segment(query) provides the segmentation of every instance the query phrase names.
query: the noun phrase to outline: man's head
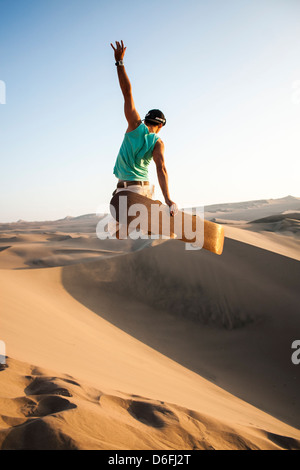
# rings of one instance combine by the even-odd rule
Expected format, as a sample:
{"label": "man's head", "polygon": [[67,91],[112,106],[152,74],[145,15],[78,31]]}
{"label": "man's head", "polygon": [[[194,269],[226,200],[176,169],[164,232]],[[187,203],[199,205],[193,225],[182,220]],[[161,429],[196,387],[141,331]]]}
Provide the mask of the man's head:
{"label": "man's head", "polygon": [[166,120],[164,115],[161,111],[157,109],[153,109],[148,112],[145,117],[144,121],[147,126],[153,128],[158,128],[154,131],[158,133],[160,129],[166,124]]}

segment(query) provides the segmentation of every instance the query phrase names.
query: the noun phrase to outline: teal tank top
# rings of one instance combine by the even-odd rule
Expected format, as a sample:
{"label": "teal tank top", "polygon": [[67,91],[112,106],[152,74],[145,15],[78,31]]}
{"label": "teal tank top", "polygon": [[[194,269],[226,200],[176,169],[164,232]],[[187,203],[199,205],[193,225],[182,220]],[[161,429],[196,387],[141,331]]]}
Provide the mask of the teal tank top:
{"label": "teal tank top", "polygon": [[130,181],[148,181],[148,167],[151,160],[154,147],[159,137],[154,133],[149,133],[148,127],[143,122],[134,130],[125,134],[122,144],[117,157],[113,172],[118,179]]}

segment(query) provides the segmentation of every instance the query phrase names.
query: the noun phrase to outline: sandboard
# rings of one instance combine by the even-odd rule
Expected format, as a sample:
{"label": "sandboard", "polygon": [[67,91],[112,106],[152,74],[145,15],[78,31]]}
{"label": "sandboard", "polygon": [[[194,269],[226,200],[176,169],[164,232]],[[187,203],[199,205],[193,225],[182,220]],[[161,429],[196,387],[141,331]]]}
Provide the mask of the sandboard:
{"label": "sandboard", "polygon": [[[114,194],[110,202],[111,206],[111,214],[123,227],[128,228],[133,225],[138,224],[139,228],[144,226],[149,236],[163,236],[176,239],[195,246],[202,247],[206,250],[221,255],[223,250],[224,242],[224,229],[221,225],[206,220],[198,215],[195,215],[180,211],[174,216],[170,216],[169,211],[169,207],[158,200],[153,200],[147,197],[126,189]],[[117,235],[117,238],[124,238],[124,230],[122,236]],[[129,231],[125,234],[129,237]],[[140,208],[139,212],[135,211]]]}

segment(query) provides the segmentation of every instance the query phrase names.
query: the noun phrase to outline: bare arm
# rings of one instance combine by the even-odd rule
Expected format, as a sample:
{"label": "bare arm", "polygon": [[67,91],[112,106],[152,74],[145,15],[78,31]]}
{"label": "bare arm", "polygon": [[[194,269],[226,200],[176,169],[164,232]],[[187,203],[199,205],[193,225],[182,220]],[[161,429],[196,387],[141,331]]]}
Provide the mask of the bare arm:
{"label": "bare arm", "polygon": [[153,152],[153,159],[156,165],[157,174],[160,187],[162,191],[166,203],[170,208],[170,213],[172,216],[176,214],[177,210],[177,206],[170,198],[168,182],[168,175],[165,164],[164,157],[164,143],[159,139],[155,145]]}
{"label": "bare arm", "polygon": [[[120,87],[124,98],[124,111],[126,119],[128,123],[127,133],[137,128],[141,124],[141,119],[135,107],[132,92],[131,84],[125,69],[125,65],[118,65],[117,70]],[[116,62],[123,60],[125,54],[126,48],[121,40],[121,44],[118,42],[116,42],[116,49],[111,43],[111,45],[114,50],[114,54]]]}

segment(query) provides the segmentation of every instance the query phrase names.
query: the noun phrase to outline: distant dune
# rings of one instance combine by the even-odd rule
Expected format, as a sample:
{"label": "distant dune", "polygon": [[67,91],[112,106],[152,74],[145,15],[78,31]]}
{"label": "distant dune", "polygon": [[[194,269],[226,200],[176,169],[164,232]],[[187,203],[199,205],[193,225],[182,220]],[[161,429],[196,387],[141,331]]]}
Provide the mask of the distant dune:
{"label": "distant dune", "polygon": [[218,256],[204,250],[186,251],[184,244],[175,240],[98,240],[95,227],[102,216],[92,214],[53,221],[0,224],[0,339],[5,342],[7,359],[0,369],[0,449],[7,449],[242,449],[300,449],[300,407],[298,397],[300,382],[297,366],[291,362],[292,344],[300,330],[300,239],[299,235],[300,199],[289,196],[285,198],[216,205],[205,208],[205,217],[224,222],[226,238],[223,254]]}
{"label": "distant dune", "polygon": [[279,214],[270,216],[255,220],[250,223],[255,224],[260,224],[260,230],[275,232],[289,232],[298,236],[300,235],[300,212],[295,213]]}
{"label": "distant dune", "polygon": [[225,219],[231,219],[237,221],[250,221],[255,219],[269,216],[275,214],[279,214],[287,210],[296,211],[300,211],[300,199],[292,196],[288,196],[280,199],[268,199],[253,201],[247,201],[235,203],[229,203],[207,206],[205,208],[205,213],[207,218],[216,217]]}

